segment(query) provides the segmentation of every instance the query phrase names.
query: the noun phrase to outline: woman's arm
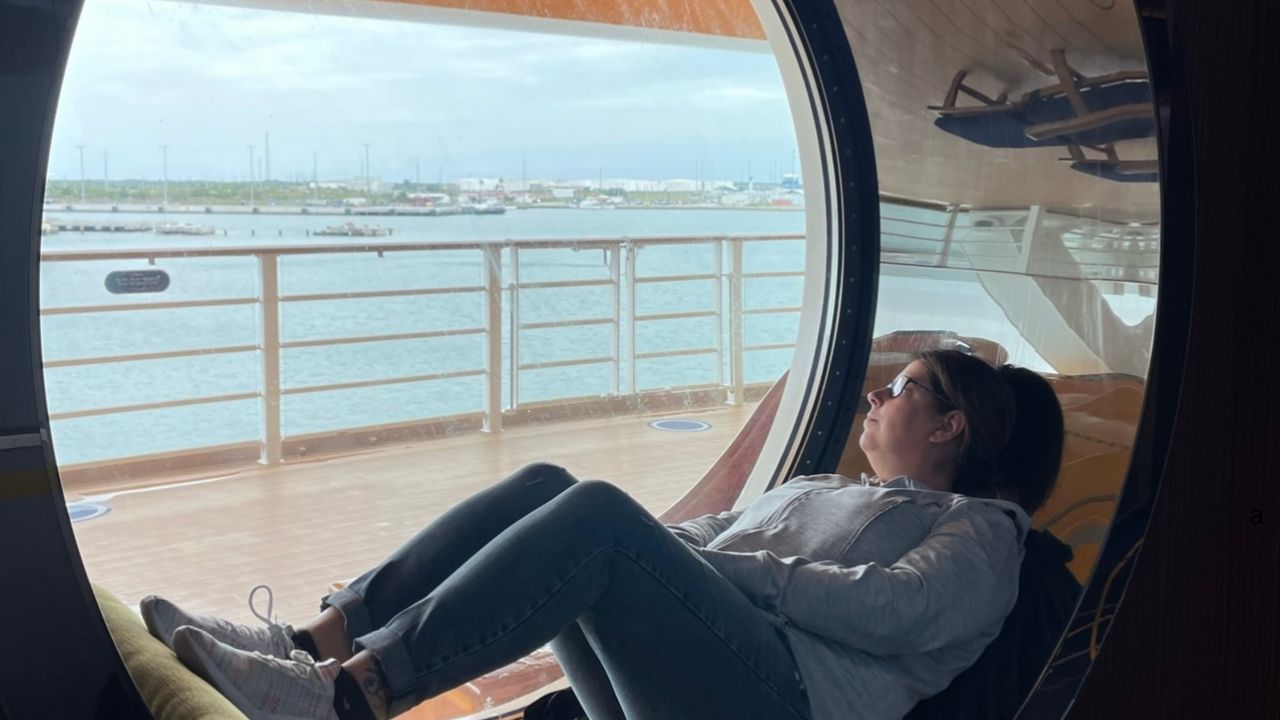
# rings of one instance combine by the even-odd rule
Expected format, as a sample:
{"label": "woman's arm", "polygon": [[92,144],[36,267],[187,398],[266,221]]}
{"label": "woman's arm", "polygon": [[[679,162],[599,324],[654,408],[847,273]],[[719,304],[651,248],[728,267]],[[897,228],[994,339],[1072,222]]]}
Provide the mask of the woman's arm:
{"label": "woman's arm", "polygon": [[781,558],[767,551],[744,554],[701,549],[699,553],[758,606],[779,616],[783,622],[876,654],[899,654],[929,651],[997,627],[1014,605],[1023,550],[1016,521],[999,508],[975,501],[962,502],[940,518],[927,538],[890,567],[872,563],[850,567],[833,562],[815,562],[797,557]]}
{"label": "woman's arm", "polygon": [[670,524],[665,526],[681,540],[692,547],[703,548],[734,523],[743,511],[728,511],[723,513],[706,515],[680,523]]}

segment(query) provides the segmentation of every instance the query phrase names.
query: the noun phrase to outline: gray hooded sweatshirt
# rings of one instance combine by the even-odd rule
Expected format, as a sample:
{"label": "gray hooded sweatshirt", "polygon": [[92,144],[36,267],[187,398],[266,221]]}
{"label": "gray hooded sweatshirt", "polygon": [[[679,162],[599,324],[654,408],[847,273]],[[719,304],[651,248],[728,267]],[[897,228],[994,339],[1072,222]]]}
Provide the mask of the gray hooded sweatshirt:
{"label": "gray hooded sweatshirt", "polygon": [[904,476],[878,486],[837,475],[798,477],[770,491],[745,508],[668,526],[784,630],[804,680],[814,720],[878,720],[903,717],[918,701],[944,690],[951,679],[974,662],[997,634],[1016,600],[1023,543],[1031,521],[1017,504],[930,490]]}

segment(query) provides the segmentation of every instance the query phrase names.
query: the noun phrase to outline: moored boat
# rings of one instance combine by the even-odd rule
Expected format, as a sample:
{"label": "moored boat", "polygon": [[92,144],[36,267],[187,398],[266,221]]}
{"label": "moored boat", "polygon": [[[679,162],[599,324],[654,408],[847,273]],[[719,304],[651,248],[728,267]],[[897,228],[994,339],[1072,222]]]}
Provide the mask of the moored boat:
{"label": "moored boat", "polygon": [[155,226],[154,233],[158,235],[189,235],[196,236],[213,235],[216,231],[215,227],[209,226],[198,225],[191,223],[166,223]]}
{"label": "moored boat", "polygon": [[382,237],[391,235],[393,231],[387,227],[367,225],[357,225],[351,221],[340,225],[331,226],[315,231],[313,235],[322,236],[365,237]]}
{"label": "moored boat", "polygon": [[492,201],[484,201],[482,202],[470,202],[464,203],[454,206],[456,214],[477,215],[498,215],[506,213],[506,207],[499,203]]}
{"label": "moored boat", "polygon": [[54,230],[68,232],[109,232],[113,233],[144,232],[154,230],[151,225],[144,223],[78,222],[57,222],[52,224]]}
{"label": "moored boat", "polygon": [[479,215],[500,215],[506,213],[506,207],[500,204],[494,203],[486,203],[472,206],[471,213]]}

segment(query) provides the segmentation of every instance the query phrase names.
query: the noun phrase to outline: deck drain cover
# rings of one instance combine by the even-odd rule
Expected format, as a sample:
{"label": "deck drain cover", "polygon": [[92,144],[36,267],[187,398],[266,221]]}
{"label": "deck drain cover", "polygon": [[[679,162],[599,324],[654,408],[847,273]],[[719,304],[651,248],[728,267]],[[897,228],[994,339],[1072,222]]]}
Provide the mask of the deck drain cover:
{"label": "deck drain cover", "polygon": [[93,519],[104,515],[110,511],[110,507],[99,503],[87,502],[80,501],[67,504],[67,510],[71,520],[76,522]]}
{"label": "deck drain cover", "polygon": [[670,419],[653,420],[649,424],[650,427],[661,430],[677,432],[698,432],[710,429],[711,425],[707,422],[696,420]]}

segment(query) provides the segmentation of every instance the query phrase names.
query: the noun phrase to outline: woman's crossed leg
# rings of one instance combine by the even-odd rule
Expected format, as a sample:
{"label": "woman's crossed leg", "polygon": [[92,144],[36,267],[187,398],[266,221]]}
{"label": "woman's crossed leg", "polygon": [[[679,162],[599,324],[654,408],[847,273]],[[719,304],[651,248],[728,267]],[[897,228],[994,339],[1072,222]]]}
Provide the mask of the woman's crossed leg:
{"label": "woman's crossed leg", "polygon": [[[291,674],[311,683],[316,692],[343,695],[342,676],[361,679],[361,690],[375,716],[389,716],[514,660],[559,636],[556,648],[593,717],[664,718],[699,717],[805,717],[806,695],[785,639],[766,616],[627,495],[605,482],[576,483],[562,470],[543,467],[520,480],[520,473],[456,507],[369,573],[325,601],[329,622],[307,626],[328,632],[337,611],[342,629],[357,652],[338,670],[331,665],[310,671],[272,666],[243,670],[244,658],[205,641],[196,663],[234,669],[240,679],[215,683],[235,701],[247,674],[277,675],[277,696],[303,692],[287,682]],[[538,498],[526,497],[522,512],[494,499],[506,494],[533,495],[510,487],[534,487],[551,478]],[[507,515],[482,520],[485,505],[499,505]]]}

